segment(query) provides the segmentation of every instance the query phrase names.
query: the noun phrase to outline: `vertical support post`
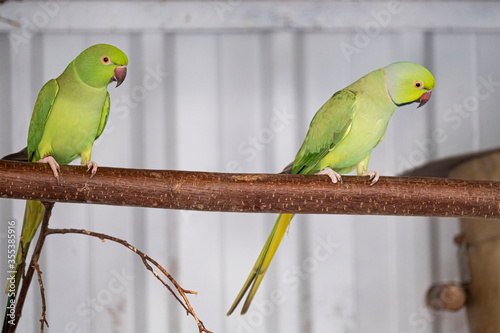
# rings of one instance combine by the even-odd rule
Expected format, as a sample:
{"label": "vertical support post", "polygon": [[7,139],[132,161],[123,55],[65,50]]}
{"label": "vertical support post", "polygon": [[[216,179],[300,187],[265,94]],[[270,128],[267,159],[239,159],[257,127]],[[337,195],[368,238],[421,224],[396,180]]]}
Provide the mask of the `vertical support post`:
{"label": "vertical support post", "polygon": [[[460,226],[466,242],[471,276],[471,280],[468,286],[467,309],[468,320],[471,333],[500,332],[500,220],[491,220],[466,218],[460,220]],[[500,152],[465,161],[454,168],[450,171],[450,178],[476,180],[500,180]],[[491,207],[496,210],[499,207]]]}

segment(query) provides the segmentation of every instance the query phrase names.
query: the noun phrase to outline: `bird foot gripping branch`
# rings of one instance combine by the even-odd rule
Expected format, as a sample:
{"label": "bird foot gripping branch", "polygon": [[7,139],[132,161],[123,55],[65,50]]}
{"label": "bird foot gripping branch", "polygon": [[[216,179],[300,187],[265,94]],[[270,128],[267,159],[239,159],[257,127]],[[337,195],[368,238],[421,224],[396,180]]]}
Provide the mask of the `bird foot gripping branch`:
{"label": "bird foot gripping branch", "polygon": [[41,159],[36,162],[41,163],[47,163],[50,167],[56,179],[58,184],[60,184],[60,179],[59,175],[60,171],[60,167],[56,160],[50,155],[47,155]]}
{"label": "bird foot gripping branch", "polygon": [[318,172],[314,175],[328,175],[333,183],[335,184],[338,183],[343,183],[341,175],[329,167],[328,167]]}
{"label": "bird foot gripping branch", "polygon": [[83,165],[87,167],[87,171],[91,171],[91,175],[90,178],[93,178],[96,173],[98,169],[98,164],[94,161],[86,161]]}
{"label": "bird foot gripping branch", "polygon": [[370,186],[372,186],[377,183],[380,177],[380,176],[379,172],[370,170],[364,170],[361,175],[364,176],[369,176]]}

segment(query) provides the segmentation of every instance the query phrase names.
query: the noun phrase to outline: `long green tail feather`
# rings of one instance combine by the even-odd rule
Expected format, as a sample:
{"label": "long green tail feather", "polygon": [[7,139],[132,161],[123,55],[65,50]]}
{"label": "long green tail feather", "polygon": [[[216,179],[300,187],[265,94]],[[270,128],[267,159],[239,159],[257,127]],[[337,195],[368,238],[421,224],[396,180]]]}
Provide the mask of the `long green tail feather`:
{"label": "long green tail feather", "polygon": [[251,285],[250,291],[243,306],[241,314],[245,314],[247,311],[253,299],[275,253],[287,229],[290,222],[294,215],[292,214],[280,214],[277,219],[272,231],[265,244],[249,276],[232,305],[227,314],[229,316],[234,310],[246,293]]}

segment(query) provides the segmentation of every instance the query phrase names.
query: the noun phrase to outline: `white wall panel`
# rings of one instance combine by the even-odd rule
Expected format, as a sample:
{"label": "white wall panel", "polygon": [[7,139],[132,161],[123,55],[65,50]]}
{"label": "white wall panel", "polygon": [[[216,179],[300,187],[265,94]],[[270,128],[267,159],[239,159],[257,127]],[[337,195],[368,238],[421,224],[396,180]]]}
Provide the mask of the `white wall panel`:
{"label": "white wall panel", "polygon": [[479,129],[478,134],[478,144],[481,149],[492,147],[497,147],[500,140],[500,132],[497,125],[500,124],[500,112],[497,111],[498,109],[500,94],[500,69],[497,58],[495,56],[496,52],[492,50],[492,46],[499,45],[500,40],[498,34],[478,34],[476,43],[477,51],[476,57],[477,65],[476,64],[478,78],[474,83],[480,86],[475,86],[480,89],[478,115],[479,121],[478,125]]}
{"label": "white wall panel", "polygon": [[[40,87],[49,79],[58,76],[77,54],[89,45],[104,42],[118,46],[129,56],[128,77],[120,88],[109,87],[112,103],[108,128],[94,146],[93,157],[101,166],[253,173],[276,173],[293,160],[315,112],[332,94],[368,72],[398,60],[421,62],[435,74],[437,86],[429,103],[422,109],[412,105],[399,108],[391,121],[384,140],[374,151],[369,168],[392,176],[433,159],[498,146],[500,139],[498,106],[500,74],[497,57],[499,41],[498,6],[490,4],[453,3],[454,16],[443,3],[408,4],[352,55],[346,56],[340,45],[354,45],[360,31],[375,19],[372,13],[387,10],[387,3],[339,3],[231,2],[221,18],[213,4],[170,2],[165,4],[99,3],[115,13],[108,19],[101,21],[92,2],[61,5],[60,11],[21,43],[9,41],[21,31],[0,21],[0,139],[0,156],[24,148],[33,105]],[[123,238],[155,258],[183,287],[200,293],[188,297],[200,318],[213,332],[388,332],[411,333],[467,332],[464,311],[453,314],[431,313],[424,305],[424,294],[432,282],[459,279],[452,237],[458,232],[457,220],[398,217],[296,215],[246,316],[224,316],[252,268],[277,216],[273,215],[174,211],[93,205],[56,204],[51,222],[52,227],[86,228]],[[77,235],[49,236],[41,260],[47,296],[50,332],[65,332],[73,324],[84,332],[196,332],[196,325],[133,253],[118,245]],[[38,288],[33,282],[19,331],[37,331],[40,305]],[[24,22],[40,10],[36,3],[0,5],[0,15]],[[0,220],[16,219],[20,233],[24,201],[1,199]],[[120,292],[109,294],[109,286],[118,275],[123,276]],[[487,96],[472,104],[479,83]],[[281,291],[284,302],[271,303],[271,293]],[[5,249],[5,228],[0,231],[1,249]],[[411,18],[420,13],[422,27]],[[92,299],[101,300],[95,308],[89,307]],[[320,249],[330,242],[331,253]],[[435,19],[447,14],[443,22]]]}

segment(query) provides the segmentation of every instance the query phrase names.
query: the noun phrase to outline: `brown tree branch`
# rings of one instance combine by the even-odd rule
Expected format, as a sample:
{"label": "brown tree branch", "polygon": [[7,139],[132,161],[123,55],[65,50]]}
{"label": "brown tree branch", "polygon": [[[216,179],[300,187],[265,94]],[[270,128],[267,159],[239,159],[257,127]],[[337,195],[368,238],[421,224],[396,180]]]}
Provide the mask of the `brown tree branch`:
{"label": "brown tree branch", "polygon": [[344,184],[332,184],[327,176],[284,175],[280,174],[239,174],[112,168],[100,167],[94,178],[90,179],[84,167],[75,166],[61,166],[61,185],[57,184],[48,166],[44,164],[6,161],[0,160],[0,197],[9,198],[115,205],[210,211],[288,213],[424,216],[500,218],[500,182],[490,181],[474,181],[432,178],[382,177],[375,186],[370,186],[367,177],[344,177]]}
{"label": "brown tree branch", "polygon": [[[66,234],[70,233],[75,234],[81,234],[98,238],[102,240],[109,240],[120,244],[124,246],[141,257],[143,263],[148,270],[167,288],[187,312],[187,314],[192,316],[196,322],[200,333],[204,332],[207,333],[213,333],[206,329],[202,321],[197,316],[195,312],[187,298],[186,294],[197,294],[196,292],[184,289],[177,282],[159,263],[126,241],[109,235],[90,231],[82,229],[74,229],[70,228],[62,229],[48,229],[46,230],[47,235],[54,234]],[[175,287],[185,302],[183,303],[176,294],[172,289],[151,266],[149,263],[151,263],[167,277]]]}
{"label": "brown tree branch", "polygon": [[17,324],[22,314],[22,311],[29,287],[37,264],[39,259],[40,255],[47,233],[48,226],[54,202],[43,202],[45,209],[43,220],[41,224],[40,234],[38,239],[32,256],[31,261],[25,276],[23,277],[18,299],[17,300],[15,312],[15,318],[14,322],[16,325],[8,325],[7,332],[11,333],[15,332],[18,325]]}

